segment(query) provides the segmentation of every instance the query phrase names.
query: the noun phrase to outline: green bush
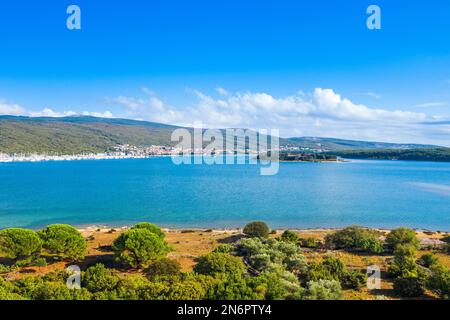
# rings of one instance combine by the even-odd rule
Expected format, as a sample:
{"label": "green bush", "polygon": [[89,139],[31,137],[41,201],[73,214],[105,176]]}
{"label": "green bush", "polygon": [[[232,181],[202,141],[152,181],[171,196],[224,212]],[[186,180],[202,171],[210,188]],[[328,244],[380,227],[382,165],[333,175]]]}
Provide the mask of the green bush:
{"label": "green bush", "polygon": [[420,243],[418,239],[414,230],[406,228],[398,228],[393,230],[387,235],[386,240],[385,239],[386,244],[391,251],[395,250],[396,246],[401,245],[409,245],[415,248],[416,249],[418,249]]}
{"label": "green bush", "polygon": [[163,239],[165,238],[165,234],[161,229],[161,228],[153,224],[146,222],[142,222],[133,226],[132,229],[146,229],[153,233],[157,235],[161,238]]}
{"label": "green bush", "polygon": [[0,274],[3,274],[13,272],[18,270],[18,267],[16,265],[10,266],[5,265],[1,264],[0,265]]}
{"label": "green bush", "polygon": [[296,270],[300,271],[306,269],[306,259],[301,253],[301,249],[296,244],[280,241],[273,239],[251,238],[245,238],[240,241],[237,246],[237,253],[245,257],[247,262],[256,270],[263,271],[271,267],[271,265],[281,265],[293,271]]}
{"label": "green bush", "polygon": [[332,274],[328,268],[322,263],[314,262],[308,264],[307,272],[303,275],[305,282],[324,280],[339,280],[337,276],[337,275]]}
{"label": "green bush", "polygon": [[304,298],[308,300],[337,300],[341,299],[342,292],[341,287],[339,282],[335,280],[318,280],[316,281],[312,281],[308,282],[307,286],[307,290]]}
{"label": "green bush", "polygon": [[300,239],[299,241],[301,246],[307,248],[317,248],[321,246],[322,246],[322,241],[319,239],[314,238],[311,237],[309,238]]}
{"label": "green bush", "polygon": [[246,236],[250,237],[263,238],[267,238],[269,235],[269,228],[266,223],[258,221],[254,222],[252,222],[248,224],[244,227],[243,232]]}
{"label": "green bush", "polygon": [[407,244],[398,244],[394,251],[394,259],[390,264],[388,268],[388,272],[391,277],[409,277],[412,275],[417,275],[417,266],[415,260],[415,255],[416,249],[413,245]]}
{"label": "green bush", "polygon": [[359,270],[348,270],[343,276],[340,282],[341,282],[342,287],[346,288],[351,289],[357,290],[363,287],[367,284],[367,273],[365,273]]}
{"label": "green bush", "polygon": [[218,253],[229,253],[233,252],[235,248],[232,245],[228,244],[222,244],[213,250],[213,252]]}
{"label": "green bush", "polygon": [[114,291],[119,281],[119,278],[113,274],[111,270],[106,268],[103,264],[97,264],[88,268],[84,274],[83,279],[83,286],[88,290],[93,293],[104,291]]}
{"label": "green bush", "polygon": [[9,258],[16,260],[16,261],[21,260],[32,259],[36,257],[40,254],[42,246],[42,242],[38,236],[35,232],[31,230],[15,228],[0,230],[0,252]]}
{"label": "green bush", "polygon": [[320,263],[313,263],[309,264],[307,272],[303,276],[306,282],[316,281],[323,280],[334,280],[339,281],[341,287],[348,289],[358,289],[362,287],[366,284],[367,278],[367,274],[362,272],[358,270],[348,270],[342,260],[336,257],[332,256],[328,256]]}
{"label": "green bush", "polygon": [[44,230],[39,231],[39,235],[43,241],[43,247],[51,254],[55,255],[60,258],[74,260],[81,260],[85,257],[87,249],[87,243],[79,231],[72,226],[61,224],[47,226]]}
{"label": "green bush", "polygon": [[200,274],[207,275],[215,276],[226,275],[231,275],[239,277],[246,271],[246,267],[241,258],[233,256],[228,254],[220,253],[211,253],[206,255],[199,258],[197,263],[195,267],[194,266],[194,271]]}
{"label": "green bush", "polygon": [[283,269],[281,266],[274,266],[271,270],[263,272],[260,276],[252,280],[255,291],[263,295],[268,300],[283,300],[287,299],[289,300],[300,299],[303,293],[303,290],[296,275]]}
{"label": "green bush", "polygon": [[397,294],[402,297],[417,297],[422,296],[424,292],[423,288],[425,283],[421,277],[399,277],[394,280],[394,289]]}
{"label": "green bush", "polygon": [[117,260],[134,268],[146,268],[152,263],[164,257],[169,252],[169,248],[166,242],[159,236],[145,228],[136,228],[125,231],[113,242],[113,249],[115,252]]}
{"label": "green bush", "polygon": [[294,244],[298,243],[299,239],[299,238],[298,234],[292,231],[288,230],[285,230],[281,236],[281,240],[287,242],[294,243]]}
{"label": "green bush", "polygon": [[432,267],[432,274],[429,278],[427,282],[427,287],[434,292],[438,294],[441,298],[446,299],[450,299],[450,272],[447,268],[442,265],[438,264],[434,264]]}
{"label": "green bush", "polygon": [[164,258],[162,259],[157,261],[150,265],[148,269],[146,271],[148,276],[153,279],[154,278],[162,276],[176,276],[181,274],[181,266],[179,262],[175,260]]}
{"label": "green bush", "polygon": [[366,251],[372,253],[383,253],[383,247],[382,243],[379,239],[380,234],[376,231],[367,229],[357,226],[352,226],[327,235],[325,238],[325,242],[328,247],[339,249],[349,249]]}
{"label": "green bush", "polygon": [[422,255],[417,262],[421,265],[425,267],[429,268],[434,265],[438,263],[438,259],[434,254],[430,253],[425,253],[427,254]]}

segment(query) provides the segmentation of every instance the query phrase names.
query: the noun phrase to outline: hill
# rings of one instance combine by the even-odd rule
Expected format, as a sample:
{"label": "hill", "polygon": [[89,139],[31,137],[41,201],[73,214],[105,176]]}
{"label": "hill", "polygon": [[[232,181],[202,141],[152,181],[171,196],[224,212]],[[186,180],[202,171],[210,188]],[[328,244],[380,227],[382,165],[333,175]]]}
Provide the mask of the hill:
{"label": "hill", "polygon": [[[181,127],[152,122],[132,120],[128,119],[102,118],[87,116],[76,116],[55,118],[51,117],[30,117],[0,116],[0,153],[38,153],[61,154],[96,153],[109,151],[118,145],[128,144],[138,146],[163,145],[172,147],[175,143],[170,141],[173,130]],[[412,144],[397,144],[377,142],[358,141],[328,138],[303,137],[299,138],[280,139],[280,145],[285,146],[318,149],[322,151],[365,150],[394,149],[402,150],[407,149],[417,149],[421,148],[434,149],[439,147],[435,146]],[[185,128],[191,131],[193,128]]]}
{"label": "hill", "polygon": [[354,150],[367,150],[390,149],[419,149],[426,148],[431,149],[438,148],[440,147],[432,145],[410,144],[400,144],[380,142],[361,141],[353,140],[348,140],[332,138],[310,137],[295,137],[293,138],[289,138],[289,140],[304,148],[319,149],[326,151]]}
{"label": "hill", "polygon": [[360,159],[383,160],[394,160],[417,161],[449,162],[450,162],[450,148],[435,148],[433,149],[419,149],[401,150],[397,149],[383,150],[353,150],[332,152],[332,154],[345,158],[350,159]]}
{"label": "hill", "polygon": [[[12,154],[17,153],[77,154],[82,153],[100,153],[110,151],[116,146],[126,144],[138,146],[148,146],[155,145],[172,146],[177,143],[171,141],[172,132],[176,129],[181,127],[152,122],[121,119],[100,118],[87,116],[76,116],[56,118],[52,117],[28,117],[0,116],[0,153]],[[280,139],[280,145],[291,145],[296,144],[286,139]],[[185,128],[192,132],[193,128]]]}
{"label": "hill", "polygon": [[104,152],[119,144],[127,144],[143,146],[152,145],[169,145],[172,131],[178,127],[149,122],[120,119],[110,119],[91,117],[37,118],[0,116],[0,152],[5,153],[51,153],[70,154],[86,152]]}

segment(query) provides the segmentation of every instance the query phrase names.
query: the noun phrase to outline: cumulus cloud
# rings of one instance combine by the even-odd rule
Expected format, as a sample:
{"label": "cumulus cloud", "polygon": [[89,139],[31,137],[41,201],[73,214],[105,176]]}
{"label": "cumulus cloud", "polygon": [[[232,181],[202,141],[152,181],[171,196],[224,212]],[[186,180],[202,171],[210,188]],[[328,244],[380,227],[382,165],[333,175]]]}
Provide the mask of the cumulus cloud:
{"label": "cumulus cloud", "polygon": [[405,143],[409,142],[443,144],[450,145],[449,138],[450,127],[445,125],[437,126],[428,126],[423,124],[447,120],[420,112],[374,108],[359,104],[341,96],[332,89],[317,88],[312,92],[306,94],[300,91],[291,96],[277,97],[264,92],[226,93],[216,89],[217,96],[211,96],[197,90],[188,91],[197,99],[193,105],[182,108],[166,104],[153,93],[143,98],[127,97],[120,96],[112,101],[125,107],[129,115],[147,120],[187,126],[192,126],[196,123],[202,122],[204,126],[210,128],[241,127],[257,129],[279,129],[283,136],[326,136],[355,139],[379,140]]}
{"label": "cumulus cloud", "polygon": [[110,118],[114,117],[110,111],[99,112],[95,112],[85,111],[81,113],[78,113],[70,110],[66,111],[55,111],[50,108],[46,108],[37,111],[28,109],[17,104],[10,104],[0,100],[0,115],[26,116],[33,117],[62,117],[80,115]]}

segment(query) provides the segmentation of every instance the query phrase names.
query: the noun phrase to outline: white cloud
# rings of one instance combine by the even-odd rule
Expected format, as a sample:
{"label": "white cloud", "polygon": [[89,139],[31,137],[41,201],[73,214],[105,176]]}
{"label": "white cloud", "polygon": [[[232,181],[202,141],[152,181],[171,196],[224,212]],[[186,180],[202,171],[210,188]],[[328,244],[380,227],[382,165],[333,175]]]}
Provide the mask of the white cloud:
{"label": "white cloud", "polygon": [[14,115],[19,116],[17,115],[22,115],[25,113],[25,109],[19,105],[17,104],[9,104],[4,101],[0,100],[0,114],[7,115]]}
{"label": "white cloud", "polygon": [[110,111],[98,112],[92,112],[86,111],[79,113],[70,110],[66,111],[55,111],[47,107],[41,110],[36,111],[28,109],[17,104],[9,104],[5,102],[0,100],[0,115],[26,116],[33,117],[62,117],[80,115],[110,118],[114,117]]}
{"label": "white cloud", "polygon": [[215,89],[217,93],[218,93],[222,96],[228,96],[229,94],[229,92],[223,88],[221,87],[219,87]]}
{"label": "white cloud", "polygon": [[424,103],[413,106],[419,108],[423,108],[438,107],[447,106],[447,103],[445,102],[426,102],[428,103]]}
{"label": "white cloud", "polygon": [[[113,101],[127,108],[129,115],[152,121],[188,126],[200,121],[206,127],[212,128],[235,127],[280,129],[282,136],[326,136],[355,139],[379,140],[405,143],[409,142],[442,144],[449,145],[448,135],[450,131],[449,125],[432,126],[423,124],[447,120],[421,112],[414,112],[402,110],[390,110],[370,107],[352,102],[330,89],[316,88],[311,94],[305,94],[300,91],[292,96],[278,97],[262,92],[228,93],[226,97],[219,93],[218,97],[210,96],[196,90],[189,90],[195,97],[197,101],[191,106],[182,108],[168,105],[154,96],[145,98],[119,97]],[[158,99],[156,105],[153,99]]]}
{"label": "white cloud", "polygon": [[372,92],[368,92],[364,94],[375,99],[377,99],[377,100],[382,98],[383,96],[380,94]]}

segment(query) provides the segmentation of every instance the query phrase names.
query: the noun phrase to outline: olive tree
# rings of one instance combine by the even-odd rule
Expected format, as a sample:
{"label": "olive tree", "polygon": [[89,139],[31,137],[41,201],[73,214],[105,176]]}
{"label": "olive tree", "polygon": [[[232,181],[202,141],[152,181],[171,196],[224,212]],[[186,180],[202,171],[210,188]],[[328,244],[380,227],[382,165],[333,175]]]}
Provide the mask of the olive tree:
{"label": "olive tree", "polygon": [[270,232],[269,228],[265,222],[257,221],[256,222],[252,222],[248,224],[244,227],[243,232],[246,236],[251,237],[267,238],[269,236],[269,232]]}

